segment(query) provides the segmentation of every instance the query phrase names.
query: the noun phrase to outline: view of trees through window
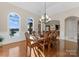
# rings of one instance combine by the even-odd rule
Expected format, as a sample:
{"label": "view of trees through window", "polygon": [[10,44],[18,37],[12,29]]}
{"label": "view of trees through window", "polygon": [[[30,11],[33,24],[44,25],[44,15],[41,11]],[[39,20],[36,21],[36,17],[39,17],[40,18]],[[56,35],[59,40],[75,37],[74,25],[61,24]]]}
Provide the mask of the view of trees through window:
{"label": "view of trees through window", "polygon": [[28,18],[27,23],[29,33],[32,34],[33,28],[33,19],[32,18]]}
{"label": "view of trees through window", "polygon": [[18,31],[19,33],[20,25],[20,17],[17,13],[13,12],[12,11],[9,15],[9,26],[10,36],[13,37]]}

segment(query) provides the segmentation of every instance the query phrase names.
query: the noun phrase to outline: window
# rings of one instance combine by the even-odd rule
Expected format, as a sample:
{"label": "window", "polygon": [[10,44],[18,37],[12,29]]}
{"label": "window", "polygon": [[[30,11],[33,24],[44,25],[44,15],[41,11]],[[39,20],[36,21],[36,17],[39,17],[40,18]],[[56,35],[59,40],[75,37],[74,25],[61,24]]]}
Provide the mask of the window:
{"label": "window", "polygon": [[9,19],[8,17],[9,21],[8,20],[9,24],[8,27],[9,25],[8,29],[9,27],[10,36],[12,37],[17,33],[19,32],[20,26],[20,16],[15,12],[11,12],[9,15]]}
{"label": "window", "polygon": [[27,19],[27,23],[28,31],[31,35],[32,34],[33,28],[33,19],[31,17]]}

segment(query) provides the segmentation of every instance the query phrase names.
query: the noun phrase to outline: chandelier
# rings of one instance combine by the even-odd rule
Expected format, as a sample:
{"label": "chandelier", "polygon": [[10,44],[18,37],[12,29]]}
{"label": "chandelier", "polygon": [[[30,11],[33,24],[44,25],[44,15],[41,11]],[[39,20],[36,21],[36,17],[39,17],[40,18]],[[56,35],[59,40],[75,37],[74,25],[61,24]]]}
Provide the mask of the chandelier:
{"label": "chandelier", "polygon": [[41,17],[40,21],[43,23],[44,23],[45,27],[46,30],[46,26],[47,22],[48,22],[52,19],[47,15],[46,10],[46,1],[44,4],[44,12],[43,10],[44,13]]}
{"label": "chandelier", "polygon": [[51,20],[51,17],[50,19],[46,12],[46,1],[44,4],[44,12],[43,10],[44,13],[41,17],[40,21],[44,23],[45,23]]}

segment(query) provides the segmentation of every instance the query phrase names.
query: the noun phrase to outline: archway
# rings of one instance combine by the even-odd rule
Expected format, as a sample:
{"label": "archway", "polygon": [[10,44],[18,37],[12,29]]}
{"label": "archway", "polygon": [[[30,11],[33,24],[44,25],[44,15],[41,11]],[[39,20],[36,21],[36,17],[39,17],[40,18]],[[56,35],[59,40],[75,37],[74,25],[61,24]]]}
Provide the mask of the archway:
{"label": "archway", "polygon": [[78,20],[79,18],[75,16],[69,16],[71,17],[67,17],[65,20],[65,38],[69,40],[70,38],[70,41],[74,41],[74,39],[77,39],[77,30]]}
{"label": "archway", "polygon": [[[78,52],[77,51],[78,44],[74,44],[74,43],[78,43],[79,42],[78,39],[79,27],[79,23],[78,25],[79,19],[79,17],[75,16],[70,16],[66,18],[65,21],[65,38],[66,40],[64,44],[65,44],[64,50],[67,52],[71,53],[74,52]],[[68,52],[71,51],[72,51],[72,52]]]}
{"label": "archway", "polygon": [[58,20],[52,20],[48,22],[47,21],[47,25],[50,25],[50,30],[56,30],[60,31],[60,21]]}

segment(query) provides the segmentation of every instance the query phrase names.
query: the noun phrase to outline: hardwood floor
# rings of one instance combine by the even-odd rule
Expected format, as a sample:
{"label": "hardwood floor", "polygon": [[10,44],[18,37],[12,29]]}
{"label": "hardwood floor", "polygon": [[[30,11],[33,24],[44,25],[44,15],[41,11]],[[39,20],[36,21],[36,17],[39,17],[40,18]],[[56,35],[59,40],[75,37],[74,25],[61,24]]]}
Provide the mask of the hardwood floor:
{"label": "hardwood floor", "polygon": [[[79,52],[78,54],[79,50],[77,48],[77,43],[68,41],[60,40],[60,44],[58,44],[57,48],[51,47],[50,51],[48,53],[46,48],[45,50],[45,53],[41,53],[43,52],[39,49],[38,50],[32,49],[32,53],[31,57],[42,57],[40,56],[49,57],[58,57],[63,56],[61,57],[68,56],[66,57],[73,56],[71,57],[76,56],[74,57],[78,56]],[[0,46],[0,57],[28,57],[29,53],[29,50],[28,50],[26,55],[26,52],[25,41],[21,41],[21,42],[14,43],[2,46],[1,48]],[[62,43],[63,43],[63,44],[62,45]]]}

